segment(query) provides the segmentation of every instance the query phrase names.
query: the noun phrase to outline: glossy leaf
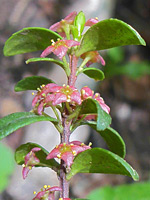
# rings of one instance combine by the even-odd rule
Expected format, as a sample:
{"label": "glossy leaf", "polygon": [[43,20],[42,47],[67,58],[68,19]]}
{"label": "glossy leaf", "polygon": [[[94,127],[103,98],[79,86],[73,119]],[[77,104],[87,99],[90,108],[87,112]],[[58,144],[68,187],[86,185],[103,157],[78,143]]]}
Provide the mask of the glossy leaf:
{"label": "glossy leaf", "polygon": [[137,172],[123,159],[117,155],[107,150],[99,148],[93,148],[80,153],[76,156],[72,165],[71,168],[70,172],[67,175],[67,179],[70,180],[75,174],[80,173],[99,173],[112,174],[116,174],[125,175],[131,177],[136,181],[139,179]]}
{"label": "glossy leaf", "polygon": [[52,58],[49,58],[45,57],[47,58],[43,58],[37,57],[39,58],[31,58],[26,61],[26,64],[28,64],[32,62],[40,62],[38,61],[43,62],[43,61],[46,62],[44,61],[48,62],[52,62],[56,64],[62,66],[60,67],[64,67],[64,63],[62,61],[56,60]]}
{"label": "glossy leaf", "polygon": [[123,158],[124,158],[126,153],[126,149],[125,144],[122,138],[117,131],[116,131],[112,128],[111,127],[107,127],[106,129],[102,131],[98,131],[96,127],[96,122],[90,121],[92,122],[88,121],[82,122],[83,125],[88,125],[98,132],[105,141],[109,148],[111,152],[112,152],[118,155]]}
{"label": "glossy leaf", "polygon": [[37,147],[41,148],[41,150],[37,152],[35,152],[36,156],[40,161],[40,163],[35,167],[48,167],[54,169],[56,172],[60,165],[53,159],[47,160],[46,159],[46,158],[49,152],[39,145],[35,143],[25,143],[27,144],[23,144],[16,149],[15,154],[15,159],[18,165],[20,165],[24,164],[24,159],[27,154],[35,147]]}
{"label": "glossy leaf", "polygon": [[97,130],[105,130],[111,123],[111,118],[109,114],[108,114],[104,111],[96,100],[90,98],[85,100],[82,103],[80,114],[81,115],[93,114],[97,114]]}
{"label": "glossy leaf", "polygon": [[54,118],[48,116],[38,115],[35,114],[31,112],[17,112],[4,117],[0,119],[0,139],[1,139],[7,136],[18,129],[30,124],[41,121],[50,121],[54,123],[58,121]]}
{"label": "glossy leaf", "polygon": [[53,43],[51,42],[52,38],[55,42],[58,38],[62,39],[62,37],[58,34],[50,30],[45,28],[35,27],[27,27],[29,28],[25,28],[13,34],[6,42],[4,48],[4,55],[7,56],[11,56],[19,54],[27,53],[36,51],[41,50],[43,50]]}
{"label": "glossy leaf", "polygon": [[29,90],[37,90],[37,88],[38,88],[43,84],[54,83],[53,81],[45,77],[39,76],[30,76],[32,77],[27,77],[19,81],[15,86],[14,90],[17,92]]}
{"label": "glossy leaf", "polygon": [[88,77],[92,78],[97,81],[102,80],[103,80],[105,76],[104,77],[104,73],[100,70],[96,68],[84,68],[83,71],[83,73],[87,75]]}
{"label": "glossy leaf", "polygon": [[82,38],[81,44],[79,49],[76,53],[77,56],[79,56],[88,51],[94,51],[108,49],[114,47],[128,45],[146,45],[145,41],[143,39],[136,30],[126,23],[120,20],[116,19],[107,19],[102,21],[101,21],[89,28]]}

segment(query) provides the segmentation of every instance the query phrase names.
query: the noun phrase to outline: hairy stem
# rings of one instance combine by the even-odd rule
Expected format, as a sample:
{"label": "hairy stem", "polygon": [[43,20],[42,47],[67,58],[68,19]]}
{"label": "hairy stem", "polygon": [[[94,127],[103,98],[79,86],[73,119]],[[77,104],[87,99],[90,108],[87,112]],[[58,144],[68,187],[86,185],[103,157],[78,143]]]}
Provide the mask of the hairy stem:
{"label": "hairy stem", "polygon": [[78,59],[79,58],[74,55],[70,55],[69,57],[70,63],[70,67],[71,73],[68,79],[68,85],[71,86],[75,86],[76,78],[77,78],[76,74]]}

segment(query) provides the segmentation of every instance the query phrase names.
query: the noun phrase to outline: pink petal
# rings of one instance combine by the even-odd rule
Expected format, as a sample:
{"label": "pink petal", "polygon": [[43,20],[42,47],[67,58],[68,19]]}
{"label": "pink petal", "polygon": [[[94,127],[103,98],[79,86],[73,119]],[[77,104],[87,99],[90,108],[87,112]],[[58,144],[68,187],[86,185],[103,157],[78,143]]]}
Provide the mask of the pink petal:
{"label": "pink petal", "polygon": [[64,161],[69,168],[73,163],[74,155],[73,156],[72,152],[66,152],[61,155],[61,159],[64,160]]}
{"label": "pink petal", "polygon": [[84,86],[81,90],[81,96],[82,100],[84,100],[88,98],[93,96],[93,92],[90,88],[85,86],[85,88]]}
{"label": "pink petal", "polygon": [[23,179],[25,179],[27,176],[30,170],[29,167],[23,167],[22,172]]}
{"label": "pink petal", "polygon": [[47,47],[42,53],[40,56],[41,57],[45,57],[51,53],[52,51],[53,53],[54,47],[55,46],[50,45],[52,46]]}
{"label": "pink petal", "polygon": [[80,42],[73,40],[66,40],[65,42],[68,47],[79,46],[80,44]]}
{"label": "pink petal", "polygon": [[85,118],[85,120],[89,121],[94,120],[95,121],[97,117],[97,115],[91,114],[92,115],[87,115]]}
{"label": "pink petal", "polygon": [[38,101],[39,100],[39,96],[37,95],[33,98],[32,103],[33,108],[34,107]]}
{"label": "pink petal", "polygon": [[44,103],[45,102],[41,101],[38,107],[38,111],[37,109],[39,115],[42,115],[42,113],[44,109]]}
{"label": "pink petal", "polygon": [[53,101],[53,103],[52,103],[54,106],[63,102],[66,102],[67,100],[67,96],[65,94],[61,93],[56,93],[55,98]]}
{"label": "pink petal", "polygon": [[61,153],[60,152],[58,148],[54,148],[48,155],[46,158],[46,160],[54,158],[57,158],[57,155]]}
{"label": "pink petal", "polygon": [[85,24],[85,26],[91,26],[99,22],[99,20],[95,18],[92,18],[88,20]]}
{"label": "pink petal", "polygon": [[69,20],[74,20],[75,16],[76,18],[77,13],[78,12],[74,11],[73,12],[69,14],[69,15],[64,18],[64,20],[68,21]]}
{"label": "pink petal", "polygon": [[53,53],[57,56],[62,60],[62,59],[66,54],[68,50],[68,47],[62,45],[60,46],[59,46],[53,50]]}
{"label": "pink petal", "polygon": [[50,30],[55,31],[56,31],[61,28],[61,24],[62,23],[58,22],[54,24],[49,27]]}
{"label": "pink petal", "polygon": [[81,102],[81,97],[79,92],[77,91],[76,91],[72,93],[71,96],[71,101],[77,103],[79,105],[80,105],[82,101]]}

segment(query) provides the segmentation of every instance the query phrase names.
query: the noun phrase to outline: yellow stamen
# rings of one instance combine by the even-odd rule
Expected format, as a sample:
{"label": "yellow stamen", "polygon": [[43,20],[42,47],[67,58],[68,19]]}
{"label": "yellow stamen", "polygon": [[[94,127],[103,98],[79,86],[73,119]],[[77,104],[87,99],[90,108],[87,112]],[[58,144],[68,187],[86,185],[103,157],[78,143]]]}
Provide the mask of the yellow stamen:
{"label": "yellow stamen", "polygon": [[75,157],[77,154],[77,153],[78,152],[74,151],[72,152]]}
{"label": "yellow stamen", "polygon": [[90,141],[88,146],[92,146],[92,141],[91,143]]}
{"label": "yellow stamen", "polygon": [[22,167],[25,167],[27,165],[23,164],[22,163]]}
{"label": "yellow stamen", "polygon": [[61,154],[58,154],[57,157],[58,158],[60,159],[61,158]]}
{"label": "yellow stamen", "polygon": [[40,92],[41,92],[41,89],[39,88],[36,89]]}
{"label": "yellow stamen", "polygon": [[64,87],[67,85],[63,84],[63,88]]}
{"label": "yellow stamen", "polygon": [[60,38],[57,38],[57,41],[60,41]]}
{"label": "yellow stamen", "polygon": [[49,188],[52,186],[48,185],[48,189]]}
{"label": "yellow stamen", "polygon": [[33,95],[36,93],[32,92],[32,96]]}
{"label": "yellow stamen", "polygon": [[96,17],[94,18],[98,20],[98,17]]}
{"label": "yellow stamen", "polygon": [[100,95],[97,93],[95,93],[95,97],[98,97]]}
{"label": "yellow stamen", "polygon": [[82,143],[81,142],[81,146],[84,146],[86,144]]}
{"label": "yellow stamen", "polygon": [[70,146],[74,146],[73,142],[72,144],[71,142]]}
{"label": "yellow stamen", "polygon": [[63,200],[63,198],[59,198],[59,200]]}
{"label": "yellow stamen", "polygon": [[34,191],[33,194],[36,194],[38,192]]}
{"label": "yellow stamen", "polygon": [[58,148],[58,146],[57,144],[55,148]]}
{"label": "yellow stamen", "polygon": [[63,143],[63,146],[66,146],[66,143]]}
{"label": "yellow stamen", "polygon": [[65,87],[69,88],[71,86],[68,85]]}
{"label": "yellow stamen", "polygon": [[32,166],[27,167],[29,168],[30,171],[32,168]]}
{"label": "yellow stamen", "polygon": [[46,185],[44,185],[43,188],[45,189],[49,186]]}

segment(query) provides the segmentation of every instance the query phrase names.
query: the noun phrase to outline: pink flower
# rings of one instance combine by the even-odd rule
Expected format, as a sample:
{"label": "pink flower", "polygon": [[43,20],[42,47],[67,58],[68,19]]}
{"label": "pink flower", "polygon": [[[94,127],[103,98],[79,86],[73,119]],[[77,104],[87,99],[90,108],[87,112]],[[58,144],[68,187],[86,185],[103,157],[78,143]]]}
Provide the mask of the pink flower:
{"label": "pink flower", "polygon": [[85,24],[85,26],[91,26],[99,22],[98,19],[99,18],[92,18],[88,20]]}
{"label": "pink flower", "polygon": [[[93,91],[89,88],[87,87],[83,87],[81,90],[81,97],[82,101],[86,99],[90,98],[94,99],[98,101],[101,107],[105,112],[109,114],[110,110],[109,106],[106,105],[102,97],[101,98],[99,93],[95,93],[95,95],[93,95]],[[98,115],[92,114],[88,115],[85,117],[85,120],[96,120],[97,116]]]}
{"label": "pink flower", "polygon": [[61,103],[65,102],[69,102],[71,103],[80,105],[81,103],[81,98],[80,94],[76,88],[72,86],[65,85],[61,86],[56,85],[58,84],[51,83],[46,85],[43,85],[37,89],[38,91],[32,102],[32,106],[35,108],[33,110],[40,115],[41,115],[45,107],[55,106]]}
{"label": "pink flower", "polygon": [[43,190],[38,193],[37,194],[33,199],[34,200],[39,200],[37,199],[41,200],[45,200],[43,199],[48,200],[55,200],[55,196],[54,195],[55,191],[61,191],[63,190],[59,187],[55,186],[53,187],[49,187]]}
{"label": "pink flower", "polygon": [[23,168],[22,172],[23,178],[24,179],[26,178],[29,172],[32,168],[32,167],[36,165],[41,161],[35,156],[35,152],[37,152],[41,150],[41,148],[37,147],[34,148],[26,155],[24,161],[25,159],[25,163],[23,164]]}
{"label": "pink flower", "polygon": [[104,67],[105,63],[105,62],[103,58],[102,59],[102,55],[101,57],[97,51],[89,51],[91,52],[87,52],[81,55],[82,60],[83,59],[86,59],[87,61],[86,65],[88,68],[91,64],[96,63],[101,63]]}
{"label": "pink flower", "polygon": [[64,161],[69,168],[73,163],[73,160],[75,156],[81,152],[91,148],[90,146],[84,145],[86,144],[79,142],[81,141],[74,141],[67,144],[66,143],[60,144],[53,149],[48,155],[46,159],[58,158],[64,160]]}
{"label": "pink flower", "polygon": [[62,37],[65,37],[66,36],[65,31],[65,27],[66,29],[68,25],[72,25],[75,17],[77,14],[77,12],[73,11],[75,12],[70,13],[69,15],[59,22],[56,23],[51,26],[50,27],[49,29],[53,31],[55,31],[59,33]]}
{"label": "pink flower", "polygon": [[62,86],[57,86],[53,87],[51,91],[55,94],[55,99],[54,97],[53,104],[54,106],[63,102],[72,102],[80,105],[81,103],[81,99],[80,94],[76,88],[72,86],[66,85],[68,86],[64,85]]}
{"label": "pink flower", "polygon": [[42,53],[40,57],[45,57],[47,56],[52,52],[62,60],[62,59],[66,54],[69,48],[71,48],[71,47],[80,45],[80,42],[79,42],[72,40],[59,40],[55,42],[52,39],[52,45],[47,47]]}
{"label": "pink flower", "polygon": [[72,200],[69,198],[59,198],[59,200]]}

